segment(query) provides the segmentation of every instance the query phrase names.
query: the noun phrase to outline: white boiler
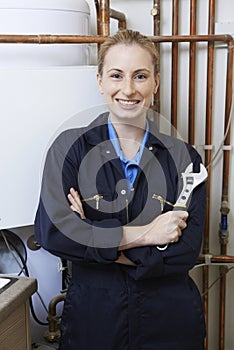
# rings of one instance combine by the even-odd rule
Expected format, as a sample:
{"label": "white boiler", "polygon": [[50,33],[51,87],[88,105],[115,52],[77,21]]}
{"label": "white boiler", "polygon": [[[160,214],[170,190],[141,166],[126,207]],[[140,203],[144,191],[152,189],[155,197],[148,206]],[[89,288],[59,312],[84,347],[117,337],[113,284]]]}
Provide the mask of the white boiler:
{"label": "white boiler", "polygon": [[[4,0],[0,0],[0,34],[15,34],[20,35],[29,34],[38,35],[42,34],[67,35],[88,35],[90,32],[90,10],[86,1],[82,0]],[[0,45],[0,66],[34,67],[43,66],[65,66],[83,64],[89,64],[89,47],[85,44],[78,45],[68,44],[49,44],[45,45],[33,44],[25,44],[5,43]]]}

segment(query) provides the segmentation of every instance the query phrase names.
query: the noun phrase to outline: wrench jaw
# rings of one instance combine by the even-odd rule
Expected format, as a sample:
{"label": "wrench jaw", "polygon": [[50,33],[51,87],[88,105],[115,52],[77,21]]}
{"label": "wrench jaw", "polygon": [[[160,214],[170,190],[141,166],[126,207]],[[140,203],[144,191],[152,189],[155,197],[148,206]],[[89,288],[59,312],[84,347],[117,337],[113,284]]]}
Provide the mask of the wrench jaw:
{"label": "wrench jaw", "polygon": [[183,174],[182,172],[182,177],[185,173],[185,175],[193,172],[193,163],[191,162],[187,167],[184,172]]}
{"label": "wrench jaw", "polygon": [[196,181],[198,182],[196,186],[203,182],[207,179],[208,175],[208,173],[204,165],[201,162],[200,167],[200,172],[198,173],[193,173],[198,175],[195,178]]}
{"label": "wrench jaw", "polygon": [[183,187],[181,192],[174,206],[174,210],[187,210],[189,200],[191,196],[194,189],[200,184],[205,181],[208,176],[208,175],[207,171],[205,167],[201,162],[200,167],[200,172],[198,173],[193,173],[193,163],[190,163],[186,169],[184,173],[182,173],[183,185]]}

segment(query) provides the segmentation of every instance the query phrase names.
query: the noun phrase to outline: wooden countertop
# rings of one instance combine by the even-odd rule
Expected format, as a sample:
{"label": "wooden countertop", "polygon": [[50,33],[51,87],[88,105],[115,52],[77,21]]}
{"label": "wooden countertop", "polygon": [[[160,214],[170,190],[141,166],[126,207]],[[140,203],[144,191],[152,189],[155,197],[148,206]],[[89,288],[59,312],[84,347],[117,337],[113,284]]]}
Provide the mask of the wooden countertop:
{"label": "wooden countertop", "polygon": [[4,320],[18,307],[24,303],[29,299],[31,295],[37,291],[37,280],[33,278],[24,277],[12,275],[0,274],[0,277],[14,278],[16,281],[10,285],[0,293],[0,323]]}

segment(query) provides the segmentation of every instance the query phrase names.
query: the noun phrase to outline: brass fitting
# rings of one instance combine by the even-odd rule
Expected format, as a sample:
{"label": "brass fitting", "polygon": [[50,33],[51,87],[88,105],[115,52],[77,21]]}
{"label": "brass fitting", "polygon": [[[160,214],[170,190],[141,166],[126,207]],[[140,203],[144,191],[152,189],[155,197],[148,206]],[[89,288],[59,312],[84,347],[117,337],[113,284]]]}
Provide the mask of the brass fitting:
{"label": "brass fitting", "polygon": [[48,331],[45,332],[44,337],[48,342],[57,342],[60,338],[60,318],[56,313],[56,308],[59,302],[60,302],[64,301],[66,297],[66,293],[61,293],[53,298],[50,302],[47,320],[48,320]]}
{"label": "brass fitting", "polygon": [[229,204],[227,200],[223,200],[221,204],[221,206],[220,210],[221,214],[226,215],[230,212],[230,209]]}

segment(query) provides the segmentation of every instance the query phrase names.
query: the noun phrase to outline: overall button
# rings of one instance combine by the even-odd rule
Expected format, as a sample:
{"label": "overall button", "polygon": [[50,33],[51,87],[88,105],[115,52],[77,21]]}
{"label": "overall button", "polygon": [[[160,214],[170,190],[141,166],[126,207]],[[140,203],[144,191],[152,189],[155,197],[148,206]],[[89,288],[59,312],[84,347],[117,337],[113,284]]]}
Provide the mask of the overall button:
{"label": "overall button", "polygon": [[122,189],[120,193],[123,195],[126,195],[126,190],[124,189]]}

